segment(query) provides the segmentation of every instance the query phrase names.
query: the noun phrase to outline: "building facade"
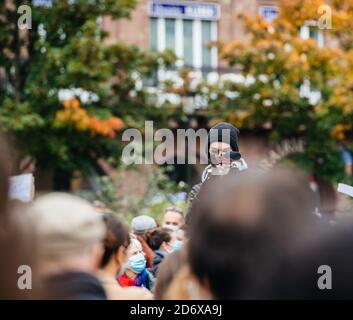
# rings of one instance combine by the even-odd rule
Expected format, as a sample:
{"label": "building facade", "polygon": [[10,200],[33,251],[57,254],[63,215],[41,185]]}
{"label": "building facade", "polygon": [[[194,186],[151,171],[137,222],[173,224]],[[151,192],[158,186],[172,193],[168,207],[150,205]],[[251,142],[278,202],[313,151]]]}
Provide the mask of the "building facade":
{"label": "building facade", "polygon": [[[159,51],[169,49],[173,50],[178,58],[176,67],[188,67],[201,71],[202,75],[209,73],[233,73],[235,70],[226,70],[219,59],[217,49],[208,45],[211,41],[220,41],[226,43],[236,40],[241,41],[248,37],[242,17],[259,15],[267,21],[275,19],[279,13],[279,0],[205,0],[201,1],[157,0],[137,0],[137,5],[131,13],[130,19],[122,19],[115,21],[108,17],[102,18],[102,26],[109,34],[107,41],[109,45],[118,41],[148,49]],[[269,143],[268,132],[255,133],[251,132],[242,132],[239,146],[242,154],[248,163],[249,167],[254,168],[266,157],[271,149]],[[171,180],[182,181],[188,182],[190,186],[199,181],[204,165],[197,164],[193,166],[189,165],[175,166]],[[304,39],[313,38],[322,47],[325,41],[323,32],[317,26],[317,21],[306,21],[297,34]],[[313,99],[317,99],[317,94],[310,91],[310,83],[304,83],[302,87],[302,93]],[[177,156],[183,156],[183,151],[176,150]],[[198,153],[200,146],[196,146]],[[198,123],[195,127],[201,127]]]}
{"label": "building facade", "polygon": [[108,44],[120,41],[160,51],[168,48],[174,51],[179,59],[177,65],[181,67],[186,66],[198,69],[215,69],[220,66],[216,48],[211,48],[207,45],[213,41],[222,41],[227,42],[244,39],[247,35],[240,14],[253,16],[260,15],[267,20],[274,19],[278,13],[277,0],[233,0],[201,1],[151,0],[139,0],[129,19],[124,19],[117,21],[112,21],[109,17],[105,17],[102,22],[103,28],[109,32]]}

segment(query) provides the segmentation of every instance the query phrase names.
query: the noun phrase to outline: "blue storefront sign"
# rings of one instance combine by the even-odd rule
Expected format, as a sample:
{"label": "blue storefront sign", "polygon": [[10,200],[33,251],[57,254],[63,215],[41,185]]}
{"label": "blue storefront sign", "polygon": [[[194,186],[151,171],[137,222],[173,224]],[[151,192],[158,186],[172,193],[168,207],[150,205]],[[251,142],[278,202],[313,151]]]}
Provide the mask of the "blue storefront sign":
{"label": "blue storefront sign", "polygon": [[270,22],[278,17],[279,11],[277,7],[275,6],[260,6],[260,16],[266,21]]}
{"label": "blue storefront sign", "polygon": [[150,0],[150,16],[155,17],[171,18],[190,19],[213,20],[218,20],[220,16],[220,9],[219,4],[213,3],[186,2],[167,1],[158,0]]}
{"label": "blue storefront sign", "polygon": [[53,6],[52,0],[33,0],[33,6],[41,7],[45,7],[50,8]]}

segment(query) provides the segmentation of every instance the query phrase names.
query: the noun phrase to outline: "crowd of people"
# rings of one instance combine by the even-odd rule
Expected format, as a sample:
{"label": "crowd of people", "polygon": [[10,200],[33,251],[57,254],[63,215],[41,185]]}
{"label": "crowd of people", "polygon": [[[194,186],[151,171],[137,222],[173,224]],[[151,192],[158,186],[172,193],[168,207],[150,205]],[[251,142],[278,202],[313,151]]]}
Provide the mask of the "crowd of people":
{"label": "crowd of people", "polygon": [[[205,170],[202,181],[191,190],[187,214],[175,207],[166,207],[162,221],[157,221],[149,216],[141,215],[134,218],[129,226],[110,210],[98,210],[93,204],[72,194],[55,192],[36,197],[32,203],[25,204],[8,200],[8,183],[11,171],[8,147],[4,139],[0,141],[0,265],[0,299],[92,299],[96,300],[205,299],[278,299],[353,298],[353,278],[350,255],[353,244],[353,223],[331,226],[317,215],[316,199],[309,185],[307,176],[297,169],[276,168],[267,172],[248,169],[245,160],[241,157],[237,143],[238,130],[228,124],[222,124],[214,130],[231,129],[230,143],[224,143],[220,134],[211,135],[206,148],[210,158],[210,165]],[[21,265],[31,266],[31,290],[18,288],[18,270]],[[212,174],[226,163],[230,169],[226,174]],[[330,274],[320,274],[320,266],[330,267]]]}

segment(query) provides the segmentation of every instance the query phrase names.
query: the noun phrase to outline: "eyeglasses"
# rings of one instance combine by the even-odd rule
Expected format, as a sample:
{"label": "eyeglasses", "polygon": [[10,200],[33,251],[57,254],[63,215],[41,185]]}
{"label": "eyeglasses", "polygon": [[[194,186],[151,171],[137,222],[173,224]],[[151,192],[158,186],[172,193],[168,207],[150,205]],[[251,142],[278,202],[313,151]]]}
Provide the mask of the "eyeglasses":
{"label": "eyeglasses", "polygon": [[232,150],[230,148],[220,149],[211,148],[209,152],[214,155],[218,155],[220,153],[228,153]]}

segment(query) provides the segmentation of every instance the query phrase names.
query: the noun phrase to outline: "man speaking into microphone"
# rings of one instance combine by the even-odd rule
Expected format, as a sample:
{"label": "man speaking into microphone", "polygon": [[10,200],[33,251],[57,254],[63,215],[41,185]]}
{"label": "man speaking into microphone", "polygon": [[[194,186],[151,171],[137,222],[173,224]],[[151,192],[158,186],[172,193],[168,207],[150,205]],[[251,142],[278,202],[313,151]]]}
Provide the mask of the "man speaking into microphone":
{"label": "man speaking into microphone", "polygon": [[228,123],[222,122],[211,128],[209,132],[205,150],[208,157],[209,165],[203,170],[201,182],[193,186],[189,194],[189,208],[186,217],[186,224],[190,223],[192,208],[194,201],[198,201],[198,194],[205,183],[211,183],[212,179],[217,176],[218,177],[234,173],[236,171],[242,171],[248,168],[246,161],[241,156],[238,145],[238,139],[239,129]]}

